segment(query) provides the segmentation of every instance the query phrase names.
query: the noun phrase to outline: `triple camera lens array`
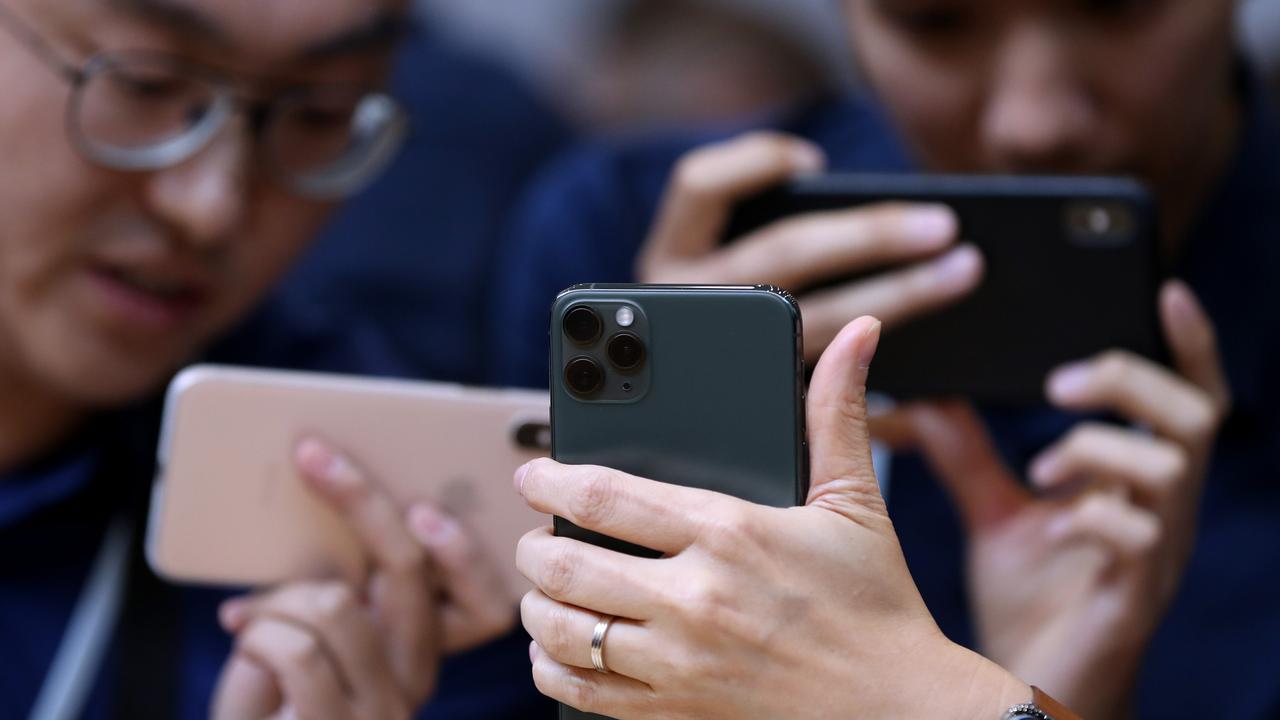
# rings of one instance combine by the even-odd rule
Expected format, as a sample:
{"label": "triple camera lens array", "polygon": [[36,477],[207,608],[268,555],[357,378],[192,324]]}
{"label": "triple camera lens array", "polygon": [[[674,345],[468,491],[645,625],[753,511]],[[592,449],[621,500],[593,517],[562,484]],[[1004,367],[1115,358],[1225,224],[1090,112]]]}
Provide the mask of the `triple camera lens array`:
{"label": "triple camera lens array", "polygon": [[[594,357],[579,354],[568,362],[564,371],[566,384],[570,391],[581,397],[591,397],[600,391],[606,381],[606,370]],[[564,316],[563,329],[565,336],[575,345],[585,349],[594,346],[603,334],[605,325],[600,315],[592,308],[582,304],[570,309]],[[624,330],[613,334],[605,345],[605,355],[613,368],[624,374],[636,373],[643,365],[645,358],[645,345],[635,333]]]}

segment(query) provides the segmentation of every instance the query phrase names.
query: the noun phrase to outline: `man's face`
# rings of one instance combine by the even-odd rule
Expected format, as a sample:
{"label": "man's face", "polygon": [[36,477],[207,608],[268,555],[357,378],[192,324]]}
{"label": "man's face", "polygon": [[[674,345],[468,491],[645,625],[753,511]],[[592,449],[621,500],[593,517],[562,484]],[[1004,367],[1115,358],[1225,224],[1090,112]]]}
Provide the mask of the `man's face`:
{"label": "man's face", "polygon": [[1176,199],[1187,174],[1204,175],[1227,112],[1232,51],[1233,0],[845,0],[863,72],[924,164],[934,171],[967,172],[1131,174],[1145,179],[1160,192]]}
{"label": "man's face", "polygon": [[[86,161],[71,147],[64,120],[71,88],[8,33],[0,33],[0,221],[0,365],[84,405],[125,402],[153,386],[241,316],[268,289],[317,230],[331,207],[291,195],[258,158],[254,138],[243,116],[236,118],[199,154],[171,169],[141,174],[108,171]],[[251,78],[267,76],[305,85],[336,83],[378,87],[386,72],[392,38],[383,31],[404,12],[402,0],[0,0],[34,27],[59,53],[77,65],[101,51],[141,50],[161,52]],[[249,85],[249,93],[272,92]]]}

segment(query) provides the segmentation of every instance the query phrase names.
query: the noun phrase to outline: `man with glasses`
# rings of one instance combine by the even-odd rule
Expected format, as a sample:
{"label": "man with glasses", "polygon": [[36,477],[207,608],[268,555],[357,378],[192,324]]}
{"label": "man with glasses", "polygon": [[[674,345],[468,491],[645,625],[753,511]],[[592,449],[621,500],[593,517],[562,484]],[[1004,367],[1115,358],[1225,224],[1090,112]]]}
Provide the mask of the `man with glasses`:
{"label": "man with glasses", "polygon": [[[214,593],[164,589],[139,566],[135,542],[155,438],[153,395],[177,367],[199,357],[236,363],[389,374],[402,372],[393,354],[367,332],[332,339],[324,323],[279,306],[264,307],[234,331],[320,227],[334,203],[363,188],[397,151],[406,130],[405,113],[381,88],[407,10],[399,0],[317,0],[259,3],[224,0],[1,0],[0,5],[0,390],[0,642],[0,717],[130,717],[404,717],[436,694],[429,717],[512,717],[534,713],[528,682],[492,687],[493,675],[514,678],[525,651],[518,637],[439,669],[439,658],[504,634],[514,622],[509,608],[459,601],[451,589],[488,569],[468,561],[467,539],[452,520],[430,507],[396,508],[341,450],[308,440],[298,448],[297,463],[317,493],[349,520],[377,565],[367,587],[317,581],[227,602]],[[511,672],[493,664],[510,657]]]}

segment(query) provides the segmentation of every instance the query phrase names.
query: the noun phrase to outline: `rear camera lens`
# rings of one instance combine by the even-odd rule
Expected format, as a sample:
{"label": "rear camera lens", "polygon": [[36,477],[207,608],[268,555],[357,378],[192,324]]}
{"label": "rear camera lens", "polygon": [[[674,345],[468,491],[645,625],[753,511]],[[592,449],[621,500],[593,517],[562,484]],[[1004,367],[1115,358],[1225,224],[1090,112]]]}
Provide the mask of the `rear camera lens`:
{"label": "rear camera lens", "polygon": [[595,360],[585,357],[579,357],[569,362],[565,370],[565,380],[568,387],[574,394],[581,396],[589,396],[594,394],[602,387],[604,380],[604,370]]}
{"label": "rear camera lens", "polygon": [[564,333],[574,342],[581,345],[587,345],[593,343],[600,336],[603,326],[600,316],[591,308],[579,305],[570,309],[563,319]]}
{"label": "rear camera lens", "polygon": [[642,364],[645,356],[645,348],[640,338],[633,334],[624,332],[613,336],[609,341],[607,351],[610,362],[620,370],[629,371],[636,369]]}

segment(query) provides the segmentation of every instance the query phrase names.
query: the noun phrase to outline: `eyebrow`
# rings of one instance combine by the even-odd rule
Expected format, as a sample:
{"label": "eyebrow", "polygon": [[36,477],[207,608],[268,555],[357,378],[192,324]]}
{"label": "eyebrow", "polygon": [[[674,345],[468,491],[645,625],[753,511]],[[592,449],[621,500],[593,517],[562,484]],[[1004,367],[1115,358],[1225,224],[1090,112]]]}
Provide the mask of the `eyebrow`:
{"label": "eyebrow", "polygon": [[302,51],[300,59],[310,61],[330,59],[337,57],[383,51],[391,49],[409,34],[414,24],[405,12],[386,10],[363,23],[311,44]]}
{"label": "eyebrow", "polygon": [[[390,49],[411,31],[412,23],[407,13],[388,9],[359,24],[312,43],[303,48],[298,55],[298,60],[315,61]],[[162,24],[183,35],[197,38],[224,48],[235,47],[235,41],[231,34],[214,19],[199,11],[174,0],[112,0],[113,4],[122,10],[141,19]]]}
{"label": "eyebrow", "polygon": [[224,28],[207,16],[187,6],[167,0],[112,0],[111,4],[118,9],[141,19],[163,25],[183,35],[197,37],[221,46],[229,47],[233,44],[229,35]]}

